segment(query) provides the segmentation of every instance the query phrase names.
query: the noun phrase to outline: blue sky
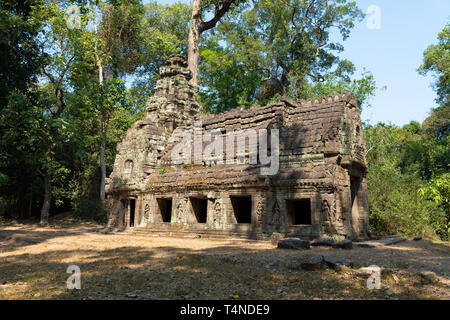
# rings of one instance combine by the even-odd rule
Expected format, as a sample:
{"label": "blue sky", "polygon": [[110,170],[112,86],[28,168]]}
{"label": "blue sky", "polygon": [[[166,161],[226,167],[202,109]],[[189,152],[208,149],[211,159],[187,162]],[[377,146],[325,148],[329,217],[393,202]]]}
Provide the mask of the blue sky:
{"label": "blue sky", "polygon": [[[380,29],[371,29],[367,27],[367,18],[356,26],[347,40],[343,42],[345,49],[341,56],[353,62],[357,68],[357,72],[361,72],[365,68],[373,73],[379,87],[386,86],[386,90],[377,92],[376,96],[371,100],[371,106],[363,109],[362,118],[372,124],[379,122],[391,123],[400,126],[408,123],[412,120],[421,122],[428,116],[430,109],[437,106],[434,101],[435,94],[431,87],[432,76],[424,77],[418,74],[416,70],[422,63],[424,50],[431,44],[437,42],[437,35],[443,28],[447,21],[450,21],[450,0],[356,0],[359,7],[365,12],[372,5],[378,6],[380,10]],[[178,2],[174,0],[158,0],[157,2],[163,4]],[[191,3],[185,0],[179,2]]]}

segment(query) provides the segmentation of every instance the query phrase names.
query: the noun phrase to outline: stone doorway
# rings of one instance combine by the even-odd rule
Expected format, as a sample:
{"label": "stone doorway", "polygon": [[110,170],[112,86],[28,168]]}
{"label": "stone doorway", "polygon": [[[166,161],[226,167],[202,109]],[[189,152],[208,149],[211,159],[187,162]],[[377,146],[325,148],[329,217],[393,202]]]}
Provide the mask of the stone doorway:
{"label": "stone doorway", "polygon": [[162,218],[163,223],[164,222],[169,223],[171,222],[172,212],[172,198],[159,198],[158,200],[157,198],[158,208]]}
{"label": "stone doorway", "polygon": [[230,196],[230,198],[232,205],[233,210],[237,223],[241,223],[250,224],[252,221],[251,217],[252,201],[251,196]]}
{"label": "stone doorway", "polygon": [[129,225],[130,227],[134,227],[135,225],[135,215],[136,201],[135,199],[131,199],[129,200],[130,210],[130,218]]}
{"label": "stone doorway", "polygon": [[360,203],[359,205],[360,199],[360,195],[362,179],[360,177],[352,176],[350,178],[351,204],[351,208],[352,220],[357,221],[360,215]]}
{"label": "stone doorway", "polygon": [[196,218],[198,223],[206,223],[207,221],[207,216],[208,200],[205,198],[199,198],[191,197],[190,200],[192,209]]}

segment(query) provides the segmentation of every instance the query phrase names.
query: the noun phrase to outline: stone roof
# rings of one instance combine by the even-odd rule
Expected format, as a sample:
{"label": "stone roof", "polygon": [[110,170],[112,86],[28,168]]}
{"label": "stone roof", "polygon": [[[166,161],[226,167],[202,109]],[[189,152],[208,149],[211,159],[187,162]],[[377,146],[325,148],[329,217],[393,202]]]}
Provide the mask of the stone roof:
{"label": "stone roof", "polygon": [[[204,188],[215,185],[265,185],[269,183],[301,183],[326,184],[332,181],[328,158],[335,157],[344,162],[359,162],[362,167],[366,167],[359,109],[356,98],[350,93],[336,94],[317,99],[299,101],[284,97],[278,102],[263,106],[241,107],[216,115],[208,115],[200,113],[201,107],[196,100],[196,91],[189,82],[191,75],[183,56],[173,54],[161,69],[161,79],[157,82],[155,94],[148,100],[146,118],[136,122],[128,132],[122,143],[118,144],[118,151],[113,172],[108,180],[107,190],[128,190],[190,188]],[[215,164],[207,161],[201,165],[174,165],[171,159],[171,152],[176,142],[171,136],[174,128],[191,129],[197,120],[202,120],[202,130],[219,129],[224,137],[227,130],[264,129],[278,129],[280,141],[280,169],[277,175],[268,177],[260,176],[261,165],[237,164]],[[125,169],[126,163],[133,169]]]}
{"label": "stone roof", "polygon": [[[344,93],[305,101],[297,101],[284,97],[278,102],[263,106],[253,106],[247,109],[242,107],[207,118],[202,121],[202,130],[219,129],[223,132],[227,130],[263,129],[278,128],[280,132],[280,161],[281,167],[277,175],[270,177],[271,183],[301,181],[306,182],[327,183],[326,168],[324,158],[326,154],[334,155],[351,153],[342,146],[345,142],[345,130],[346,112],[350,110],[359,116],[358,104],[354,96],[348,93]],[[181,188],[203,187],[217,185],[250,185],[267,183],[267,180],[260,176],[260,165],[239,164],[187,165],[172,165],[170,160],[171,148],[167,148],[162,157],[161,165],[166,171],[162,174],[156,172],[152,173],[147,183],[147,188],[156,189],[173,188],[177,185]],[[193,126],[189,125],[180,127],[187,129]]]}

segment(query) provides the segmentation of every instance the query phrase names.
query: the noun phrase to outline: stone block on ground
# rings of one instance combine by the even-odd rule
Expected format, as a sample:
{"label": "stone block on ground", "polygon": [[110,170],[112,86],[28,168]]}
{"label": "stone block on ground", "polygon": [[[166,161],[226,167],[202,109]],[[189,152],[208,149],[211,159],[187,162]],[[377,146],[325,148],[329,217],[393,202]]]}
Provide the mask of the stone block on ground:
{"label": "stone block on ground", "polygon": [[419,273],[420,277],[426,281],[426,282],[431,283],[435,282],[437,279],[437,277],[435,273],[431,271],[422,271],[420,272]]}
{"label": "stone block on ground", "polygon": [[272,244],[272,245],[277,246],[279,241],[283,239],[284,237],[281,233],[277,233],[275,232],[273,233],[272,234],[270,239]]}
{"label": "stone block on ground", "polygon": [[334,239],[330,238],[319,238],[311,241],[311,246],[331,246],[335,243]]}
{"label": "stone block on ground", "polygon": [[399,243],[407,240],[406,238],[399,236],[388,236],[390,237],[385,237],[381,239],[377,240],[360,242],[357,242],[356,245],[363,248],[375,248],[380,247],[387,246]]}
{"label": "stone block on ground", "polygon": [[308,240],[304,240],[297,238],[287,238],[279,241],[277,247],[280,249],[309,249],[310,247],[310,241]]}
{"label": "stone block on ground", "polygon": [[393,236],[391,237],[390,237],[379,240],[383,245],[391,245],[399,243],[408,240],[404,237],[397,236]]}
{"label": "stone block on ground", "polygon": [[326,265],[324,257],[321,255],[311,254],[313,255],[306,255],[304,259],[301,264],[301,268],[304,270],[311,271],[318,271],[324,269]]}
{"label": "stone block on ground", "polygon": [[335,269],[339,266],[344,266],[349,267],[353,266],[353,262],[345,259],[334,258],[330,257],[325,257],[325,261],[326,265],[330,268]]}
{"label": "stone block on ground", "polygon": [[350,240],[344,240],[333,244],[332,247],[335,248],[348,249],[352,249],[352,241]]}

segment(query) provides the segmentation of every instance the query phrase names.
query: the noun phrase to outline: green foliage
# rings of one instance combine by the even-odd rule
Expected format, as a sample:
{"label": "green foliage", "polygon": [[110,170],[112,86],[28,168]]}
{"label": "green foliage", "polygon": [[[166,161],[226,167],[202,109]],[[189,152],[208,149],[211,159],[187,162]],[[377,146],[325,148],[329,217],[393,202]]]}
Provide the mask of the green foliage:
{"label": "green foliage", "polygon": [[339,32],[343,40],[347,38],[356,21],[361,21],[363,14],[353,2],[343,0],[331,1],[300,0],[278,1],[260,0],[254,1],[252,6],[241,6],[232,10],[225,20],[202,41],[201,46],[200,81],[201,85],[199,95],[207,111],[219,112],[233,108],[239,105],[264,104],[278,98],[282,95],[288,95],[295,98],[310,98],[333,92],[350,91],[357,96],[362,107],[377,89],[373,76],[369,72],[364,72],[361,79],[350,80],[356,69],[350,61],[339,58],[338,54],[344,49],[340,43],[331,41],[330,34],[334,31]]}
{"label": "green foliage", "polygon": [[[365,138],[367,142],[369,171],[367,179],[368,183],[370,216],[371,225],[375,233],[384,235],[398,233],[411,236],[423,233],[430,237],[438,237],[444,240],[449,240],[449,232],[448,228],[450,220],[448,202],[442,199],[448,199],[448,158],[441,163],[437,155],[440,151],[440,143],[427,135],[425,130],[416,122],[412,122],[402,128],[381,124],[374,126],[365,126]],[[438,177],[429,181],[431,176]],[[442,173],[446,169],[447,173]]]}
{"label": "green foliage", "polygon": [[203,62],[200,66],[201,81],[203,86],[199,88],[199,100],[204,106],[204,112],[216,113],[226,111],[234,106],[243,105],[247,106],[256,101],[255,93],[261,81],[260,75],[255,72],[248,71],[243,64],[240,64],[232,58],[232,53],[216,45],[214,48],[212,45],[207,48],[202,48],[200,52],[200,56]]}
{"label": "green foliage", "polygon": [[159,71],[165,61],[171,54],[176,53],[187,54],[187,43],[189,24],[191,12],[191,6],[181,3],[177,3],[170,5],[161,5],[152,1],[145,5],[145,11],[143,19],[141,19],[140,31],[143,35],[141,44],[141,54],[140,63],[134,74],[134,80],[129,92],[129,100],[135,110],[143,110],[147,99],[154,91],[154,86],[159,78]]}
{"label": "green foliage", "polygon": [[450,107],[450,24],[449,22],[438,35],[438,44],[429,46],[424,53],[424,62],[417,71],[423,75],[428,73],[432,73],[436,79],[435,83],[433,85],[437,93],[437,97],[436,102],[442,106],[446,107]]}
{"label": "green foliage", "polygon": [[431,220],[433,225],[433,228],[440,237],[441,239],[448,240],[450,237],[450,175],[448,172],[436,177],[432,179],[423,187],[418,189],[418,193],[422,199],[428,199],[432,201],[440,208],[442,208],[442,213],[435,213]]}
{"label": "green foliage", "polygon": [[305,86],[303,94],[305,97],[312,98],[317,98],[331,94],[349,92],[354,94],[358,101],[360,108],[364,106],[370,106],[369,99],[374,96],[377,89],[376,82],[372,73],[365,70],[362,74],[362,78],[349,81],[340,79],[334,76],[324,76],[324,82],[309,83]]}
{"label": "green foliage", "polygon": [[0,2],[0,51],[2,54],[0,61],[0,107],[4,107],[7,103],[10,92],[14,90],[26,93],[27,89],[36,79],[38,72],[41,57],[38,50],[38,42],[36,38],[42,24],[38,21],[31,19],[32,11],[40,8],[42,0],[19,1],[15,0],[5,0]]}

